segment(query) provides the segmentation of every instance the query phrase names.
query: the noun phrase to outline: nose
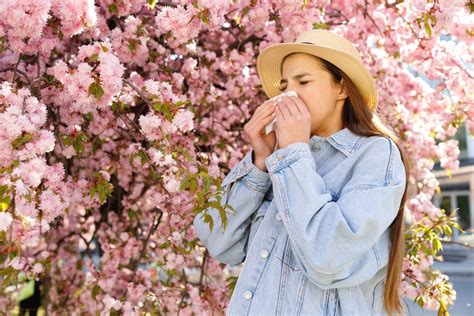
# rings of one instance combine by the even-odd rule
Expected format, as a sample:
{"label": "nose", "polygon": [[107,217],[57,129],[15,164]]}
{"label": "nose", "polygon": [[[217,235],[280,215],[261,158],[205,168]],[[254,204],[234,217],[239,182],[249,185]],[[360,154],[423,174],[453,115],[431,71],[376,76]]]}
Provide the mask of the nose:
{"label": "nose", "polygon": [[294,91],[298,93],[296,86],[296,85],[289,83],[288,83],[285,88],[280,92],[283,93],[293,90],[291,91]]}

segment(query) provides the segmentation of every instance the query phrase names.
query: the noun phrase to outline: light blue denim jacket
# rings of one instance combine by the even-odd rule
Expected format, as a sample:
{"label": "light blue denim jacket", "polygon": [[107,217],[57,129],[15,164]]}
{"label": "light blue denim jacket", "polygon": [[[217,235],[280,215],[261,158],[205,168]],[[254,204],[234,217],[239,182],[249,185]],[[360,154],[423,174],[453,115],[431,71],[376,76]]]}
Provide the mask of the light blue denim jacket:
{"label": "light blue denim jacket", "polygon": [[347,127],[328,137],[313,136],[308,143],[296,142],[273,152],[265,161],[268,173],[260,170],[252,163],[252,150],[231,170],[222,183],[224,191],[222,205],[228,203],[233,207],[236,215],[228,213],[227,229],[223,229],[219,213],[214,209],[207,210],[214,220],[215,226],[212,232],[199,214],[194,218],[194,227],[197,235],[214,259],[234,266],[244,262],[226,313],[232,315],[387,315],[383,305],[383,294],[390,248],[389,226],[397,214],[405,186],[405,171],[398,148],[390,138],[379,136],[365,137],[354,134]]}

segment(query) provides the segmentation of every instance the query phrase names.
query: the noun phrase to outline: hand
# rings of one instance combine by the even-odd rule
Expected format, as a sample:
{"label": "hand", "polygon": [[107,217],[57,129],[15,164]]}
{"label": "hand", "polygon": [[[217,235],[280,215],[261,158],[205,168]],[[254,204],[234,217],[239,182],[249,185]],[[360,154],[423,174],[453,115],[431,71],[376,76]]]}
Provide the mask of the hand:
{"label": "hand", "polygon": [[274,131],[266,135],[262,132],[263,128],[275,118],[275,102],[268,100],[256,109],[252,117],[244,126],[244,132],[249,139],[254,151],[255,157],[254,163],[261,171],[266,171],[265,164],[265,158],[272,154],[276,143],[276,136]]}
{"label": "hand", "polygon": [[303,101],[298,97],[290,96],[292,97],[283,96],[282,101],[277,104],[276,115],[276,135],[279,148],[283,148],[292,143],[299,142],[309,142],[311,130],[311,115]]}

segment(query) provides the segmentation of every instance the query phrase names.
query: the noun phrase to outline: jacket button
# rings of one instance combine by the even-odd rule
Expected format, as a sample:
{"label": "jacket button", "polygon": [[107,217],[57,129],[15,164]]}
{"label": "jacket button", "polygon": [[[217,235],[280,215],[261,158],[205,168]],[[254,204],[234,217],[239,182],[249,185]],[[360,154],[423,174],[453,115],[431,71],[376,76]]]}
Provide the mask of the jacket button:
{"label": "jacket button", "polygon": [[277,213],[276,218],[277,221],[282,221],[282,219],[280,213]]}
{"label": "jacket button", "polygon": [[269,256],[269,252],[265,249],[263,249],[262,251],[261,249],[260,256],[263,258],[267,258]]}
{"label": "jacket button", "polygon": [[248,300],[252,298],[253,295],[252,292],[247,290],[247,291],[244,292],[244,298]]}
{"label": "jacket button", "polygon": [[314,151],[319,151],[320,149],[320,145],[318,144],[313,144],[313,146],[312,146]]}

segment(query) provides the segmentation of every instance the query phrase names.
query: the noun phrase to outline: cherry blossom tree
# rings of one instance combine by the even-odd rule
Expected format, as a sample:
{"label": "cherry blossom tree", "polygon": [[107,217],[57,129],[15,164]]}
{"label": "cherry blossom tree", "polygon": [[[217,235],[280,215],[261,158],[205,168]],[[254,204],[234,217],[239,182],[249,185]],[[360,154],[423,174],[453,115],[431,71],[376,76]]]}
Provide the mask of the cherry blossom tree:
{"label": "cherry blossom tree", "polygon": [[226,265],[211,259],[193,232],[192,219],[212,207],[218,209],[225,224],[227,209],[212,199],[221,192],[221,180],[250,148],[243,136],[243,125],[256,107],[266,100],[255,69],[257,53],[270,44],[294,40],[300,32],[313,28],[329,29],[349,39],[358,47],[377,82],[380,98],[377,114],[402,140],[414,165],[409,179],[414,189],[405,208],[413,221],[406,234],[407,253],[402,286],[404,295],[426,307],[444,312],[456,296],[446,276],[430,267],[441,246],[439,235],[450,236],[456,218],[433,205],[431,199],[440,186],[431,169],[438,160],[447,172],[458,168],[459,143],[451,138],[463,123],[474,134],[473,70],[465,65],[473,62],[473,5],[465,0],[318,1],[208,0],[145,1],[133,0],[3,0],[0,5],[0,271],[0,309],[12,310],[22,295],[20,290],[29,280],[39,282],[47,312],[137,314],[141,312],[203,314],[224,311],[235,282]]}

